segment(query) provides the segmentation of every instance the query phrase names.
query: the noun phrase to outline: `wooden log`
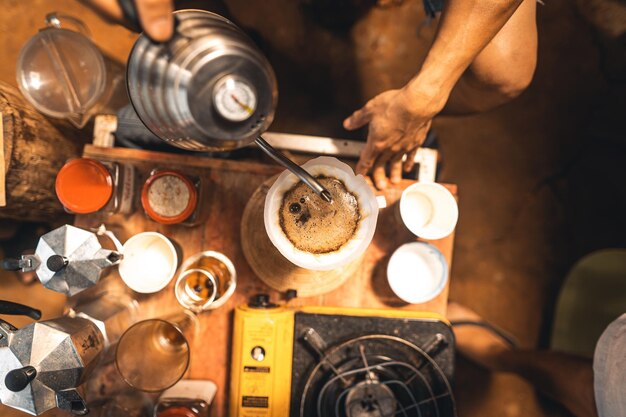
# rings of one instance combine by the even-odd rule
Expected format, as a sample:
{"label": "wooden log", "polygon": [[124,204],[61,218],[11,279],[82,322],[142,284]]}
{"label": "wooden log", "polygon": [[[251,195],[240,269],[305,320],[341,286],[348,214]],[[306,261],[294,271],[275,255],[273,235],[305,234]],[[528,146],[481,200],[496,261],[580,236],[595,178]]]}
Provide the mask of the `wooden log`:
{"label": "wooden log", "polygon": [[0,207],[0,217],[30,221],[53,221],[66,214],[56,196],[54,184],[57,172],[68,159],[79,156],[82,144],[64,135],[23,98],[20,92],[12,86],[0,82],[0,113],[2,117],[2,140],[0,144],[3,148],[4,158],[0,163],[0,169],[4,171],[5,181],[6,207]]}

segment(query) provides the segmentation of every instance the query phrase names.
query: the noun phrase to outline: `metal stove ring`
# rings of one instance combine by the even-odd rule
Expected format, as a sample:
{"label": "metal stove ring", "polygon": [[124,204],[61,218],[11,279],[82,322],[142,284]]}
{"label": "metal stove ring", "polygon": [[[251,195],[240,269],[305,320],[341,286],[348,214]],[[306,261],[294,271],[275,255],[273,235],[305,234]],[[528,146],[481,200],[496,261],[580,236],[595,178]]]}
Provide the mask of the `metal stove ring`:
{"label": "metal stove ring", "polygon": [[[422,349],[407,340],[394,336],[379,334],[373,335],[367,335],[354,338],[335,346],[329,350],[325,354],[310,373],[305,385],[300,402],[300,417],[305,417],[305,408],[307,400],[307,396],[312,389],[313,380],[316,376],[322,367],[331,362],[330,358],[341,350],[356,343],[374,340],[389,340],[401,344],[417,353],[421,359],[431,366],[445,386],[446,395],[435,395],[432,391],[428,383],[421,374],[417,368],[405,363],[393,361],[388,364],[409,366],[423,381],[431,396],[428,400],[418,401],[413,397],[414,406],[417,406],[417,414],[421,415],[418,405],[437,400],[443,397],[450,397],[453,415],[456,416],[456,411],[452,389],[440,366]],[[355,370],[353,372],[361,372],[375,369],[382,365],[379,364]],[[342,375],[347,377],[348,372],[344,372]],[[319,409],[317,417],[326,417],[319,414]],[[424,364],[417,364],[421,368]],[[440,415],[437,409],[436,416]],[[343,377],[337,376],[336,380]]]}

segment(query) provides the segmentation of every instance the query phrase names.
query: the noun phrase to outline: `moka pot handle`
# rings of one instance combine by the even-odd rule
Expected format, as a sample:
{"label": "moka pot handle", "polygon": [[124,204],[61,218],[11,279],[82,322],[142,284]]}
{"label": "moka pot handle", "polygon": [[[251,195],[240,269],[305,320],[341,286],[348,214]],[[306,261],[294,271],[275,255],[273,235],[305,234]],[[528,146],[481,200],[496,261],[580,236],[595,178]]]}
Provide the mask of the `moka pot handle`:
{"label": "moka pot handle", "polygon": [[0,300],[0,314],[11,315],[18,315],[27,316],[35,320],[39,320],[41,317],[41,311],[37,309],[25,305],[4,300]]}

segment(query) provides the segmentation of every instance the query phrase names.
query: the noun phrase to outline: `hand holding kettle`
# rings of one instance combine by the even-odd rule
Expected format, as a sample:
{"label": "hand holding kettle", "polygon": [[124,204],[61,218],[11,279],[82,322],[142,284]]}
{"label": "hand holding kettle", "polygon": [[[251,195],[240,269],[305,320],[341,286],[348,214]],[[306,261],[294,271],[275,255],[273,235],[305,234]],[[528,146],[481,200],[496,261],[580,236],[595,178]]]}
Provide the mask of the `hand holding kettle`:
{"label": "hand holding kettle", "polygon": [[[172,20],[177,20],[174,36],[166,43],[156,42],[146,33],[140,35],[132,49],[128,61],[126,82],[131,103],[139,119],[155,135],[174,146],[193,151],[228,151],[246,146],[254,142],[276,162],[286,167],[326,201],[331,202],[330,193],[313,177],[266,142],[261,136],[272,123],[277,103],[277,84],[273,70],[266,58],[247,35],[234,24],[220,15],[198,10],[180,10],[173,13]],[[136,11],[142,10],[131,0],[120,0],[119,4],[122,8],[127,21],[138,22]]]}
{"label": "hand holding kettle", "polygon": [[172,13],[174,9],[173,0],[86,0],[83,2],[106,17],[111,18],[137,32],[143,31],[153,40],[159,42],[163,42],[168,40],[172,37],[174,22]]}

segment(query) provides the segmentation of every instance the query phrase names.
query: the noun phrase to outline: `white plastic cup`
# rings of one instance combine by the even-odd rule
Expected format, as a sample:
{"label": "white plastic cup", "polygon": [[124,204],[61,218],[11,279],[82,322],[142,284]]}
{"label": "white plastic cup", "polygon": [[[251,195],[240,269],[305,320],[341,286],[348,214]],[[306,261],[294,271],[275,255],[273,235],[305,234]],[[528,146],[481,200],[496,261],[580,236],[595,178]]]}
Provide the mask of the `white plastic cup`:
{"label": "white plastic cup", "polygon": [[119,266],[119,272],[122,279],[129,288],[138,293],[155,293],[165,288],[174,276],[178,265],[178,257],[175,248],[168,238],[158,232],[145,232],[132,236],[122,247],[123,258]]}
{"label": "white plastic cup", "polygon": [[388,264],[387,273],[388,282],[393,292],[401,299],[410,304],[424,303],[433,299],[443,291],[448,281],[448,266],[444,256],[436,247],[424,242],[412,242],[400,246],[392,255]]}
{"label": "white plastic cup", "polygon": [[416,183],[405,189],[402,194],[399,205],[400,215],[403,222],[408,229],[414,234],[419,237],[430,240],[434,240],[443,238],[449,235],[453,232],[458,220],[458,206],[455,198],[445,187],[440,184],[434,183]]}
{"label": "white plastic cup", "polygon": [[264,225],[269,238],[273,244],[284,257],[294,264],[305,269],[322,271],[335,269],[358,259],[366,250],[371,242],[375,232],[379,209],[379,203],[373,191],[362,175],[355,175],[352,169],[346,164],[333,157],[319,157],[305,163],[302,167],[314,176],[322,175],[336,178],[342,182],[350,192],[356,196],[361,216],[360,224],[352,239],[337,251],[321,254],[315,254],[298,249],[288,239],[280,226],[279,213],[284,194],[300,181],[295,175],[288,171],[284,171],[277,179],[269,190],[265,200],[264,213]]}

